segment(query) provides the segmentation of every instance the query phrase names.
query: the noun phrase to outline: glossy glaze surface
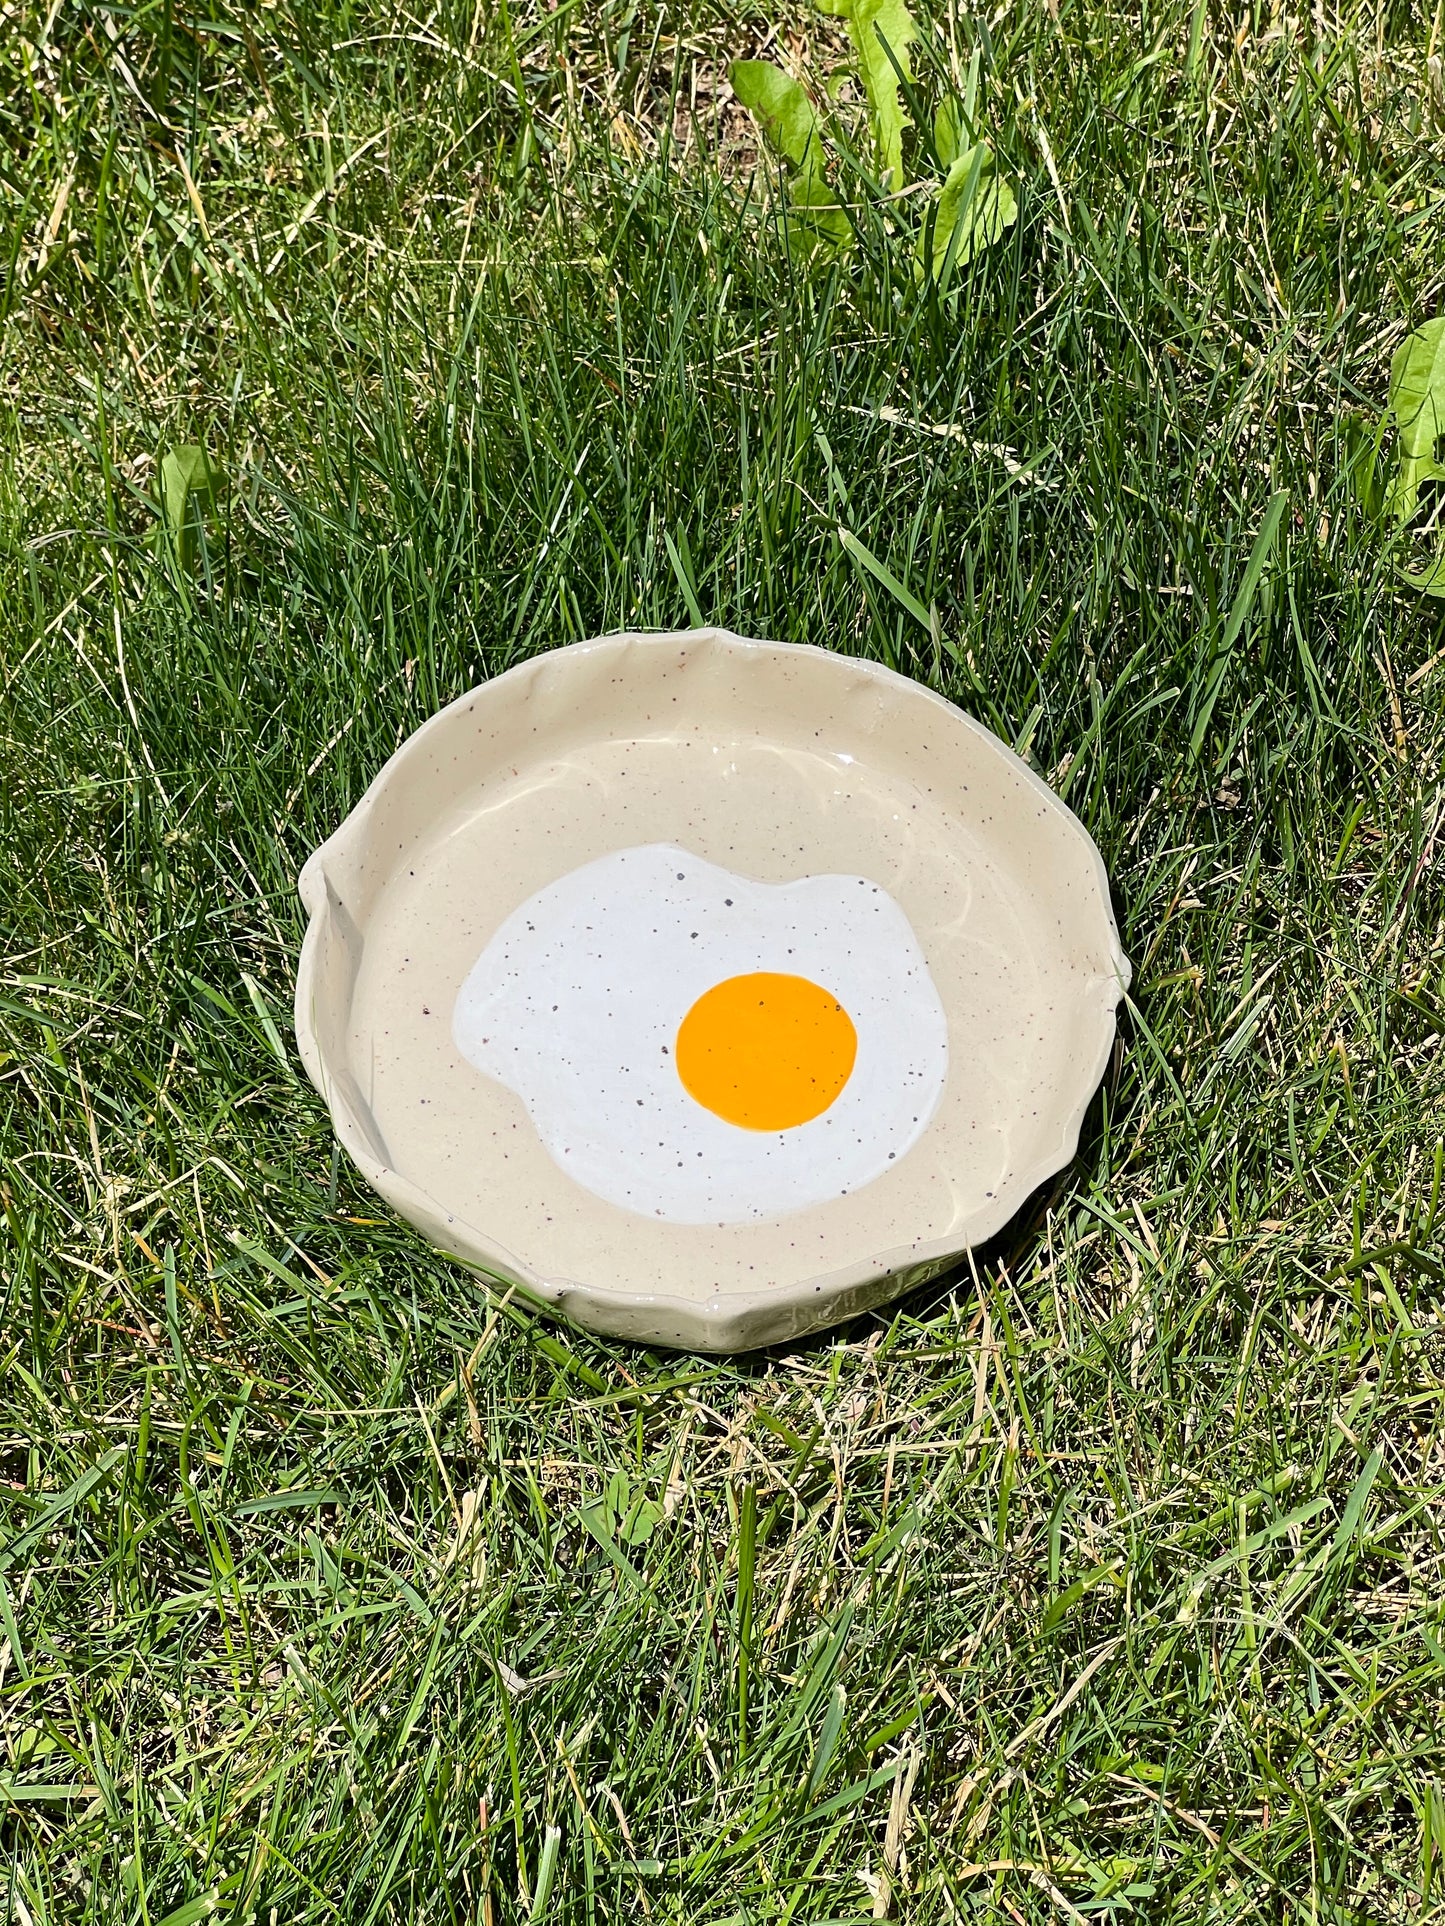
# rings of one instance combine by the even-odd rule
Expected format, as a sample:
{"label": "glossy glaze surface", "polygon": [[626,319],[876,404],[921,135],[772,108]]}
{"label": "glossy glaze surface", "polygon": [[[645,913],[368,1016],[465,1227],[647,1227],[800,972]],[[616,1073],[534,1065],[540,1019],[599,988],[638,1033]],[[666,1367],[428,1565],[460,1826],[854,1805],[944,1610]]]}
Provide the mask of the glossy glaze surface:
{"label": "glossy glaze surface", "polygon": [[[1033,1187],[1066,1163],[1113,1038],[1115,1005],[1128,980],[1097,851],[1073,815],[993,736],[919,685],[848,657],[706,632],[606,639],[539,657],[450,705],[403,745],[344,825],[308,863],[300,885],[311,919],[297,987],[298,1041],[343,1142],[377,1190],[442,1246],[594,1327],[652,1341],[724,1350],[795,1336],[896,1292],[999,1229]],[[883,1085],[848,1081],[822,1114],[780,1134],[779,1184],[740,1218],[724,1147],[758,1137],[679,1096],[717,1180],[669,1215],[643,1187],[629,1202],[569,1177],[557,1147],[583,1110],[620,1115],[631,1064],[642,1065],[708,987],[750,970],[780,970],[801,912],[807,960],[798,973],[839,996],[854,981],[859,1068],[913,1054],[939,1084],[906,1145],[875,1129],[868,1175],[855,1159],[842,1194],[817,1155],[794,1156],[800,1188],[788,1190],[789,1139],[840,1137],[854,1088],[874,1097],[856,1110],[865,1137]],[[663,848],[695,863],[703,889],[735,877],[755,935],[717,938],[712,958],[677,987],[657,1030],[610,1034],[596,1014],[572,1028],[585,1058],[560,1098],[542,1091],[564,997],[534,994],[550,970],[565,978],[566,945],[498,942],[530,900],[555,889],[605,910],[609,862]],[[611,972],[623,990],[646,970],[647,929],[621,911],[579,990]],[[532,1081],[477,1042],[464,989],[488,955],[498,967],[482,986],[504,1018],[503,1041],[533,1064]],[[909,938],[944,1020],[939,1050],[927,1039],[926,997],[908,1018]],[[871,903],[870,884],[889,911],[876,941],[837,897],[849,887]],[[900,987],[892,1009],[886,992],[891,955]],[[659,998],[632,996],[633,1020]]]}
{"label": "glossy glaze surface", "polygon": [[[840,1198],[883,1174],[917,1142],[934,1114],[946,1082],[948,1021],[904,913],[879,885],[857,876],[823,875],[763,884],[669,844],[643,844],[599,858],[554,880],[512,912],[465,977],[452,1010],[452,1040],[468,1064],[513,1091],[558,1171],[602,1200],[646,1218],[716,1228],[768,1219]],[[737,1033],[746,1012],[762,1021],[761,1050]],[[814,1020],[799,1031],[797,1008],[806,998]]]}

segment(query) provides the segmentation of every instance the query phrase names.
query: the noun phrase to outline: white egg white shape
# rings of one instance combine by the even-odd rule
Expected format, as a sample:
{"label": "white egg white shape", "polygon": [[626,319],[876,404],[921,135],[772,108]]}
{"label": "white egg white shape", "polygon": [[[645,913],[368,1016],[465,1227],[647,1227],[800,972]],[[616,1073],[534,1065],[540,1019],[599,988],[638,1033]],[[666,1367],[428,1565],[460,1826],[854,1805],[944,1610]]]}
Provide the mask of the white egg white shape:
{"label": "white egg white shape", "polygon": [[[520,1099],[549,1154],[571,1179],[614,1206],[673,1223],[725,1225],[778,1217],[851,1193],[892,1169],[921,1137],[942,1096],[948,1065],[947,1019],[922,951],[902,909],[880,885],[858,875],[811,875],[781,885],[754,882],[669,844],[646,844],[608,854],[547,884],[504,920],[469,971],[455,1000],[452,1029],[457,1050],[476,1070],[503,1083]],[[838,998],[857,1031],[857,1057],[843,1090],[823,1113],[791,1129],[762,1132],[728,1123],[689,1096],[675,1068],[679,1025],[700,996],[727,978],[763,971],[806,977]]]}

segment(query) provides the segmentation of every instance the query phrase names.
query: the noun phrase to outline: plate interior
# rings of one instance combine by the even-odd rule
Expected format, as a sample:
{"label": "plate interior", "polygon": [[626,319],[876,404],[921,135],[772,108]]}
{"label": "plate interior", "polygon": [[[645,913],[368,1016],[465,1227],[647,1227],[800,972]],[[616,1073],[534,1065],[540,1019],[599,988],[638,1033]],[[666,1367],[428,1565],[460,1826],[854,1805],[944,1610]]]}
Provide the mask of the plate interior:
{"label": "plate interior", "polygon": [[[1069,1153],[1110,1034],[1122,967],[1097,856],[1080,826],[992,736],[916,686],[833,656],[766,645],[702,648],[693,640],[595,655],[563,650],[454,704],[407,745],[352,820],[320,854],[330,905],[316,962],[317,1046],[363,1122],[371,1154],[531,1278],[604,1296],[654,1293],[713,1307],[758,1293],[823,1298],[833,1277],[892,1269],[990,1233]],[[841,874],[880,883],[911,924],[947,1016],[947,1076],[927,1129],[899,1163],[851,1193],[748,1223],[667,1223],[605,1201],[564,1174],[513,1089],[474,1068],[457,1049],[451,1020],[460,987],[501,924],[538,889],[612,852],[670,844],[759,885]]]}

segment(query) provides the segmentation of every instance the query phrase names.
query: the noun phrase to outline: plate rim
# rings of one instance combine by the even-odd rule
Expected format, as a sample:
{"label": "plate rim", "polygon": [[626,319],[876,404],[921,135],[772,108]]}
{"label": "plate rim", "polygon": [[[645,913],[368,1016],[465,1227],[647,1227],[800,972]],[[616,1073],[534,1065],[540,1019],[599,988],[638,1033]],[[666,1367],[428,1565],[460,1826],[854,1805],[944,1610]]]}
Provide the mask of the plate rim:
{"label": "plate rim", "polygon": [[[386,759],[342,821],[308,857],[296,879],[307,922],[297,967],[293,1015],[298,1051],[310,1080],[327,1106],[335,1136],[369,1186],[444,1253],[536,1303],[537,1308],[613,1335],[672,1348],[731,1353],[810,1334],[894,1297],[997,1235],[1034,1193],[1074,1159],[1087,1110],[1101,1084],[1118,1034],[1117,1010],[1132,981],[1132,966],[1121,945],[1105,861],[1086,825],[1029,764],[985,725],[932,688],[879,662],[815,645],[748,637],[711,625],[687,630],[619,631],[542,650],[459,694],[420,724]],[[897,695],[931,704],[954,728],[961,724],[1072,825],[1092,861],[1113,967],[1093,980],[1113,992],[1100,1011],[1098,1044],[1072,1108],[1063,1114],[1059,1142],[1014,1175],[989,1208],[981,1206],[949,1236],[899,1245],[794,1283],[690,1298],[652,1290],[616,1290],[541,1272],[483,1228],[460,1219],[414,1179],[384,1163],[374,1150],[365,1124],[331,1072],[313,1022],[317,950],[330,910],[326,862],[363,832],[376,801],[455,711],[535,678],[543,664],[680,646],[740,654],[819,657],[833,669],[879,683]],[[657,1332],[663,1321],[678,1335]]]}

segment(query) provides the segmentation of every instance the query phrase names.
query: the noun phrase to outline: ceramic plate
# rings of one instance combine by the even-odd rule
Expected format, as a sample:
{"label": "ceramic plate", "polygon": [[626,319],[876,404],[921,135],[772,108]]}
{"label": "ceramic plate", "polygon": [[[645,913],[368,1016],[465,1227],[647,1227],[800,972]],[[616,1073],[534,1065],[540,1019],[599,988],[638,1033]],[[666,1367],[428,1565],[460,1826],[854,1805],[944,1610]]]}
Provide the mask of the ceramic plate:
{"label": "ceramic plate", "polygon": [[1128,982],[1100,855],[1073,813],[995,736],[924,687],[873,664],[818,650],[698,630],[579,643],[530,660],[450,704],[406,741],[299,879],[309,922],[296,988],[297,1041],[342,1143],[373,1187],[440,1247],[587,1326],[629,1338],[711,1351],[793,1338],[895,1295],[999,1231],[1035,1187],[1067,1163],[1114,1038],[1116,1005]]}

